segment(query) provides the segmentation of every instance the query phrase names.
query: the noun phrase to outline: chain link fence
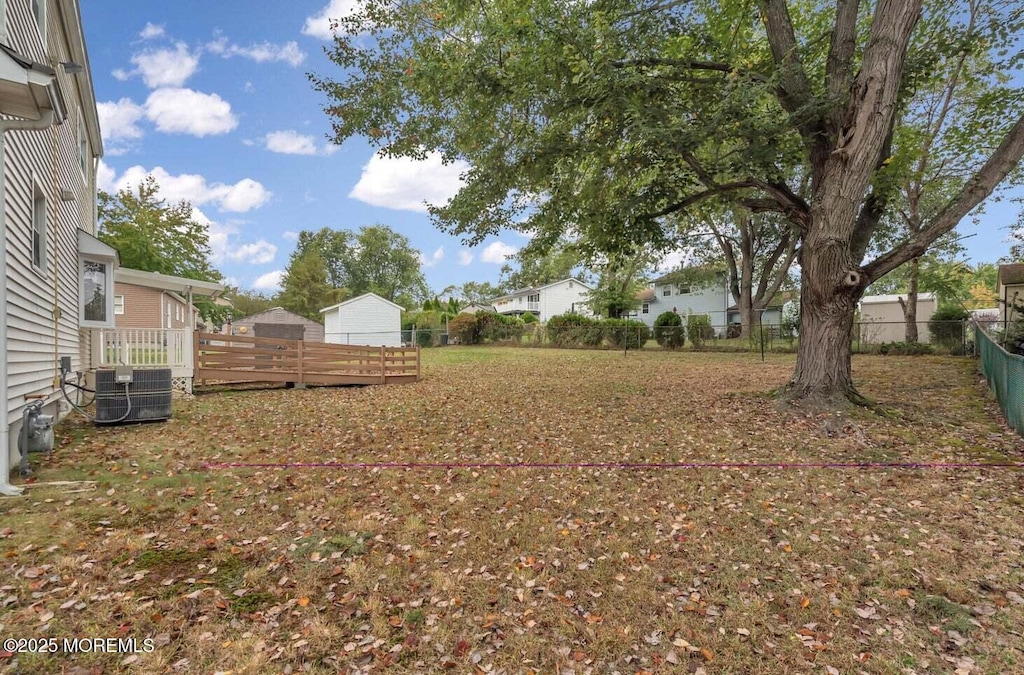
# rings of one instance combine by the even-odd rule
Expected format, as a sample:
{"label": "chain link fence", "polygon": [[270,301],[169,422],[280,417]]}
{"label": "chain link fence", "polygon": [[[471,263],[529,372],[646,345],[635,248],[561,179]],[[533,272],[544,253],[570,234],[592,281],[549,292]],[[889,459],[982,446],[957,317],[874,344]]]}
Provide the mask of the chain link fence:
{"label": "chain link fence", "polygon": [[[661,327],[633,326],[551,326],[536,323],[516,326],[499,325],[484,335],[475,333],[468,337],[443,329],[416,329],[403,331],[402,339],[405,344],[426,347],[473,344],[488,344],[505,346],[580,349],[637,350],[669,350],[796,353],[799,341],[799,329],[796,325],[776,324],[753,325],[744,337],[739,324]],[[891,355],[911,355],[924,354],[961,355],[973,353],[973,333],[964,321],[923,321],[916,324],[916,342],[908,340],[906,322],[855,322],[851,331],[851,347],[856,353]]]}
{"label": "chain link fence", "polygon": [[1008,424],[1020,434],[1024,435],[1024,356],[1010,353],[1005,349],[979,325],[974,325],[973,332],[979,358],[979,367],[998,401],[999,405]]}

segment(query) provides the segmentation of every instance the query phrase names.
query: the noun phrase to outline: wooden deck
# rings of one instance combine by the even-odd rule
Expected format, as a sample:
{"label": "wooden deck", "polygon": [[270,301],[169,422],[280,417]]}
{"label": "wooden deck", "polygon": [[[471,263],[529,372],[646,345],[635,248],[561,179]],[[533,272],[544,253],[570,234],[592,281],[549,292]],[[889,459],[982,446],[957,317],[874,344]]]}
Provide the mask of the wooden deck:
{"label": "wooden deck", "polygon": [[330,344],[244,336],[231,336],[195,332],[194,337],[194,378],[198,384],[211,380],[231,382],[275,382],[328,385],[349,384],[392,384],[418,381],[420,372],[419,348],[397,348]]}

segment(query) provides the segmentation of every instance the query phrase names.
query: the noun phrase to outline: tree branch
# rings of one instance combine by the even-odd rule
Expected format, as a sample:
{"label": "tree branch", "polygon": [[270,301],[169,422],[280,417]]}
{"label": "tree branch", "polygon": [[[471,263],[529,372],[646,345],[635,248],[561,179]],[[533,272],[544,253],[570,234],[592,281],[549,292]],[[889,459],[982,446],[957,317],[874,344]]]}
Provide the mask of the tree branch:
{"label": "tree branch", "polygon": [[849,95],[853,77],[853,58],[855,53],[857,18],[859,7],[859,0],[837,0],[836,15],[826,67],[826,92],[832,107],[832,112],[829,118],[830,131],[836,135],[840,130],[844,116],[845,106],[840,104],[843,98]]}
{"label": "tree branch", "polygon": [[1020,116],[994,153],[962,189],[932,220],[929,224],[912,237],[862,268],[867,283],[880,278],[903,264],[923,254],[936,239],[955,228],[962,218],[991,194],[998,185],[1017,165],[1024,156],[1024,116]]}
{"label": "tree branch", "polygon": [[779,95],[780,102],[789,113],[793,114],[810,103],[812,96],[811,87],[799,57],[795,33],[785,0],[762,0],[762,14],[766,27],[766,31],[773,58],[780,73],[781,91]]}
{"label": "tree branch", "polygon": [[726,74],[734,72],[755,81],[767,83],[771,80],[761,73],[747,69],[737,68],[725,62],[715,62],[678,59],[649,57],[644,58],[612,61],[612,66],[617,68],[638,67],[644,67],[648,68],[663,67],[680,68],[688,70],[701,70],[721,72]]}

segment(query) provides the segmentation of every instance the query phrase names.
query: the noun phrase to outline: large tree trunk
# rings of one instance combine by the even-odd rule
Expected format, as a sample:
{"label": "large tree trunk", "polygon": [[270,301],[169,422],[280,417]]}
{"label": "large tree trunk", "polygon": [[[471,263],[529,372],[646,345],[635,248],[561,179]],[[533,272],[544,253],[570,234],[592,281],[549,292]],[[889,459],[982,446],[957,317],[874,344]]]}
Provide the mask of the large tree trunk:
{"label": "large tree trunk", "polygon": [[804,402],[812,406],[832,408],[845,406],[852,401],[862,401],[853,384],[851,369],[851,340],[854,317],[858,299],[863,291],[861,280],[850,263],[849,249],[838,242],[820,237],[808,239],[801,256],[801,313],[800,336],[795,374],[784,391],[787,398]]}
{"label": "large tree trunk", "polygon": [[917,320],[918,293],[919,259],[916,258],[909,263],[908,289],[907,298],[905,303],[901,302],[903,309],[906,328],[905,335],[905,341],[908,343],[917,343],[919,338]]}

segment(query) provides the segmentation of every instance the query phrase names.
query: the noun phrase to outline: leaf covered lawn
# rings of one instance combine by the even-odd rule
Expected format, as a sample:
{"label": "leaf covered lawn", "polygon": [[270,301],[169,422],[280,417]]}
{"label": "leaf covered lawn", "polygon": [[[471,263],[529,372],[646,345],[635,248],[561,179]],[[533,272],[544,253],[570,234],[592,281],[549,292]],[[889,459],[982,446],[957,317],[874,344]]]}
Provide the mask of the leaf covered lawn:
{"label": "leaf covered lawn", "polygon": [[78,493],[61,486],[32,486],[24,498],[0,500],[0,633],[5,637],[130,637],[154,639],[153,652],[132,654],[0,654],[0,667],[19,672],[433,672],[640,673],[644,672],[993,673],[1024,671],[1024,473],[990,467],[957,470],[498,468],[466,469],[205,469],[210,462],[628,463],[717,462],[1021,462],[1024,445],[1002,425],[967,359],[856,357],[857,386],[882,406],[841,420],[779,409],[768,393],[792,373],[792,356],[729,355],[453,348],[424,352],[424,379],[416,384],[381,387],[213,391],[177,403],[171,422],[98,429],[73,419],[58,427],[58,450],[36,468],[38,481],[92,480],[97,488]]}

